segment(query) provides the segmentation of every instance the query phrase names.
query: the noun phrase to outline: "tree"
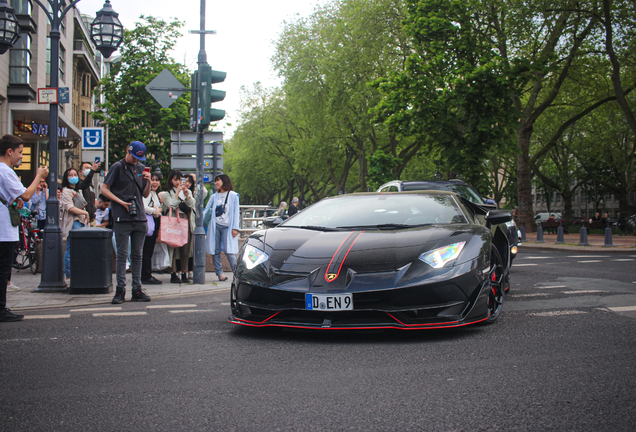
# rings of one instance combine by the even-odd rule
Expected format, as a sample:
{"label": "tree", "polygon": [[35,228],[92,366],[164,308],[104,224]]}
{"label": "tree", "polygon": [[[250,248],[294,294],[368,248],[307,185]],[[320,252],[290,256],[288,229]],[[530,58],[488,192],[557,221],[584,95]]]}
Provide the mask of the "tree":
{"label": "tree", "polygon": [[105,76],[101,82],[101,91],[105,97],[105,102],[99,105],[99,110],[92,115],[108,126],[110,160],[116,161],[124,157],[128,143],[137,140],[142,141],[147,147],[147,158],[154,159],[164,172],[168,170],[171,152],[170,143],[170,134],[172,130],[189,130],[189,98],[184,97],[178,98],[168,109],[163,109],[144,88],[166,67],[185,87],[190,88],[190,78],[184,66],[175,62],[168,54],[180,36],[179,29],[184,23],[177,21],[167,22],[151,16],[140,16],[141,22],[136,23],[134,29],[125,31],[119,62],[113,64],[110,75]]}

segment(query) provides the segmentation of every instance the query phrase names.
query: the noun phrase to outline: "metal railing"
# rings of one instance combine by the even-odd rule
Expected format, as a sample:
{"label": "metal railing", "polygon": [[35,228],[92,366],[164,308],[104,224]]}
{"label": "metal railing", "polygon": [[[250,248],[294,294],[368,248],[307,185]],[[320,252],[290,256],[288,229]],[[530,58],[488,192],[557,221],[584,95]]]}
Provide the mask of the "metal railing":
{"label": "metal railing", "polygon": [[240,205],[240,228],[239,232],[241,237],[248,236],[253,232],[263,229],[262,224],[265,218],[272,215],[277,209],[264,205]]}

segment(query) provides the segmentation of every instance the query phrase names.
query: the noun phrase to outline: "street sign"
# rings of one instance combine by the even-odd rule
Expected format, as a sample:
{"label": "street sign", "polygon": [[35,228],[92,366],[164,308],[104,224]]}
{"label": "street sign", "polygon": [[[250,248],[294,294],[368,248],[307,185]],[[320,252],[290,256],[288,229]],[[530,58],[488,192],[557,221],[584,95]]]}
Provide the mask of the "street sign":
{"label": "street sign", "polygon": [[38,88],[38,104],[45,104],[58,103],[58,88]]}
{"label": "street sign", "polygon": [[[171,145],[171,154],[176,156],[197,155],[197,144],[189,142],[173,142]],[[213,156],[213,145],[216,144],[217,148],[217,155],[219,156],[223,155],[223,143],[218,142],[216,143],[204,143],[204,155],[209,156]]]}
{"label": "street sign", "polygon": [[[171,131],[171,141],[176,142],[197,142],[197,132],[189,131]],[[223,142],[223,132],[209,131],[204,133],[204,142]]]}
{"label": "street sign", "polygon": [[[181,156],[171,157],[171,168],[181,170],[192,170],[196,171],[197,167],[197,160],[195,157]],[[203,162],[204,166],[204,170],[213,170],[213,158],[205,158]],[[223,170],[223,160],[220,156],[217,160],[217,170]]]}
{"label": "street sign", "polygon": [[211,181],[211,176],[208,174],[204,174],[203,177],[203,181],[206,183],[210,183]]}
{"label": "street sign", "polygon": [[58,101],[60,104],[65,103],[69,103],[70,101],[70,97],[69,88],[67,87],[62,87],[58,88]]}
{"label": "street sign", "polygon": [[82,130],[82,150],[104,150],[104,127],[83,127]]}
{"label": "street sign", "polygon": [[145,88],[163,108],[167,108],[186,91],[189,90],[182,85],[178,80],[168,69],[164,69],[159,75],[148,84]]}

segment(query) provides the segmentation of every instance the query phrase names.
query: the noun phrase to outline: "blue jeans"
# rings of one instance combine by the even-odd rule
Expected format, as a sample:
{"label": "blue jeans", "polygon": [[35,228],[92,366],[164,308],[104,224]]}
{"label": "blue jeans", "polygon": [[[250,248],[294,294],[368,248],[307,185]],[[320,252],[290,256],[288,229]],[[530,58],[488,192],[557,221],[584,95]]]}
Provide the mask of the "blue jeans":
{"label": "blue jeans", "polygon": [[[65,277],[70,278],[70,236],[71,235],[67,236],[66,247],[64,258]],[[86,226],[78,221],[74,221],[71,230],[73,230],[85,227]]]}
{"label": "blue jeans", "polygon": [[215,236],[215,254],[213,257],[213,261],[216,275],[221,275],[223,272],[222,266],[221,257],[220,253],[224,251],[227,258],[231,268],[233,272],[236,267],[236,255],[231,253],[228,254],[226,251],[227,246],[225,243],[225,241],[228,229],[228,226],[216,225]]}

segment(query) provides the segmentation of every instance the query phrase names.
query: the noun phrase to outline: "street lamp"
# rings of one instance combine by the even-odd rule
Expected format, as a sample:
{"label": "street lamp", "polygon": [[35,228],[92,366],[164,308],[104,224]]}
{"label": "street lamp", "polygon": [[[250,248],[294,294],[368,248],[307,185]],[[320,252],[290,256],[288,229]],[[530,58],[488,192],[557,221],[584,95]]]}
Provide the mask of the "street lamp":
{"label": "street lamp", "polygon": [[20,37],[20,27],[16,16],[12,7],[8,4],[7,0],[0,0],[0,55],[3,54],[17,42]]}
{"label": "street lamp", "polygon": [[[58,103],[50,103],[50,139],[49,143],[50,163],[50,169],[48,179],[48,184],[50,192],[46,207],[47,224],[44,230],[44,240],[42,248],[42,267],[41,282],[34,292],[54,292],[67,291],[63,273],[62,232],[59,222],[59,202],[57,198],[58,172],[58,139],[59,111]],[[98,50],[107,58],[118,48],[122,41],[123,28],[110,4],[110,0],[106,0],[103,9],[99,11],[91,26],[91,38],[96,45]],[[50,88],[58,88],[59,82],[59,55],[60,25],[65,16],[80,0],[74,0],[65,8],[65,0],[47,0],[50,10],[39,0],[33,0],[41,7],[50,23],[51,54],[50,59]],[[12,46],[19,38],[19,26],[13,10],[5,0],[0,0],[0,50],[4,49],[3,53]]]}

